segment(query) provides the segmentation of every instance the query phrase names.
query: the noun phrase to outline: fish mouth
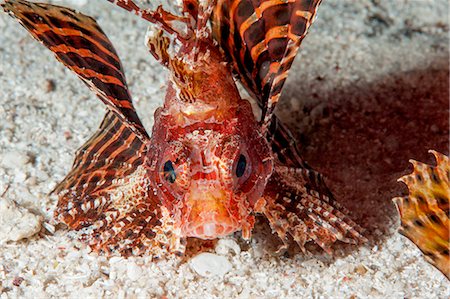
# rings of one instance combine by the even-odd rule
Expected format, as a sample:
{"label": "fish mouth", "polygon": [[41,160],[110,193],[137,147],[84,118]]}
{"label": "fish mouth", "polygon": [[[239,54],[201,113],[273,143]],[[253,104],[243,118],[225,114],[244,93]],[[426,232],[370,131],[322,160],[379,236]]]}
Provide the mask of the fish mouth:
{"label": "fish mouth", "polygon": [[232,204],[231,195],[227,192],[217,189],[212,192],[200,192],[190,193],[194,195],[189,197],[185,200],[185,210],[182,228],[183,235],[187,237],[194,237],[202,239],[213,239],[231,234],[239,229],[239,215],[237,205],[236,207]]}
{"label": "fish mouth", "polygon": [[203,205],[204,210],[197,214],[198,209],[194,209],[186,219],[183,231],[186,237],[194,237],[202,239],[213,239],[226,236],[240,229],[239,222],[240,224],[239,217],[235,217],[226,211],[224,207],[220,206],[213,210],[209,209],[208,205]]}
{"label": "fish mouth", "polygon": [[223,223],[211,222],[206,223],[202,223],[197,225],[198,226],[190,227],[186,232],[186,237],[194,237],[206,240],[214,239],[226,236],[234,232],[239,229],[237,227],[228,225]]}

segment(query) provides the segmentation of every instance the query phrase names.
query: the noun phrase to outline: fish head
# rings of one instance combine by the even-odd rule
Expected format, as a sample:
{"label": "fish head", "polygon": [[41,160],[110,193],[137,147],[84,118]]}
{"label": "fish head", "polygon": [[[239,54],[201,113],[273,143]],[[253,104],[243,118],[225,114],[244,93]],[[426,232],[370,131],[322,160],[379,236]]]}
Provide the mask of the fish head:
{"label": "fish head", "polygon": [[270,147],[253,114],[250,103],[242,100],[230,114],[229,119],[218,122],[213,118],[192,122],[180,127],[175,119],[177,116],[162,110],[156,113],[152,142],[149,147],[147,159],[148,172],[154,193],[171,212],[174,220],[180,226],[183,237],[194,237],[204,239],[212,239],[224,236],[237,231],[243,231],[243,237],[249,237],[254,223],[253,206],[262,195],[273,168],[273,161]]}

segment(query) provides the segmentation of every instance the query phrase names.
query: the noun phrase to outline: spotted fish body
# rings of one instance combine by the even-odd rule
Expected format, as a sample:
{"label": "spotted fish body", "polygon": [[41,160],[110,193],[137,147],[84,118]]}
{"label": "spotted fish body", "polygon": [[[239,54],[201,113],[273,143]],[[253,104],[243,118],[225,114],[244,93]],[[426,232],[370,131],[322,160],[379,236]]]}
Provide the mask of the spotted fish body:
{"label": "spotted fish body", "polygon": [[[326,186],[321,176],[310,168],[301,158],[291,133],[273,113],[288,72],[302,40],[313,20],[320,0],[214,1],[184,0],[180,16],[170,14],[160,7],[154,11],[141,9],[132,1],[110,1],[154,24],[156,28],[147,34],[147,44],[151,53],[170,72],[164,105],[156,110],[151,137],[145,130],[134,109],[120,61],[112,45],[94,19],[70,9],[53,5],[9,0],[2,6],[38,40],[51,50],[62,63],[78,75],[106,105],[108,110],[99,129],[77,152],[72,170],[55,189],[59,199],[55,212],[56,219],[81,232],[81,238],[97,252],[122,255],[147,254],[157,257],[173,254],[183,255],[186,238],[212,239],[241,231],[244,238],[250,238],[256,215],[264,215],[286,248],[292,238],[303,250],[305,242],[314,241],[329,253],[331,244],[338,240],[350,243],[364,242],[358,226],[347,217]],[[234,75],[239,79],[262,108],[261,120],[255,119],[249,102],[241,98],[235,84]]]}
{"label": "spotted fish body", "polygon": [[450,207],[449,203],[450,197],[450,162],[449,157],[434,151],[429,151],[436,157],[437,165],[429,165],[416,161],[410,160],[414,167],[414,172],[399,179],[399,180],[407,185],[409,192],[409,196],[393,198],[400,214],[401,224],[400,233],[408,238],[419,247],[424,254],[427,260],[442,272],[450,280],[450,221],[449,217]]}

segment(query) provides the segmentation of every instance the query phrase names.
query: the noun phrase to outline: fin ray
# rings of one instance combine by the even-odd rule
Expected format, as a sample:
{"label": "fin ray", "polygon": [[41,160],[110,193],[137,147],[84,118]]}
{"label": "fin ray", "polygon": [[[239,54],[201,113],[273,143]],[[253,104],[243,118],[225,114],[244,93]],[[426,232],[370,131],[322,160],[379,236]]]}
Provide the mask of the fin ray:
{"label": "fin ray", "polygon": [[263,126],[267,127],[272,119],[272,114],[278,100],[290,68],[301,44],[315,18],[316,12],[322,0],[291,0],[287,1],[271,0],[256,1],[246,0],[218,0],[212,18],[213,26],[213,35],[224,50],[233,65],[234,69],[244,86],[257,100],[263,111],[262,118]]}
{"label": "fin ray", "polygon": [[94,19],[68,8],[44,3],[34,3],[22,0],[7,0],[2,6],[4,10],[17,20],[31,35],[35,39],[51,50],[59,61],[72,71],[105,103],[109,110],[113,111],[122,121],[129,128],[143,141],[148,140],[148,136],[133,106],[120,60],[110,41]]}
{"label": "fin ray", "polygon": [[412,241],[424,254],[428,262],[435,266],[450,280],[450,259],[449,255],[450,245],[450,221],[449,217],[450,181],[449,175],[450,171],[450,166],[449,157],[434,151],[430,151],[435,157],[437,162],[436,166],[429,165],[413,160],[409,161],[413,164],[414,168],[412,173],[401,178],[399,180],[407,185],[409,191],[409,195],[404,197],[396,197],[393,200],[397,207],[401,221],[400,233]]}
{"label": "fin ray", "polygon": [[267,186],[266,191],[261,202],[256,205],[257,211],[264,214],[268,219],[273,230],[278,234],[286,246],[289,234],[294,239],[303,251],[305,251],[304,244],[309,241],[313,241],[328,253],[331,254],[331,245],[338,240],[348,243],[357,244],[367,241],[362,235],[362,229],[345,215],[345,211],[333,198],[329,198],[324,194],[307,187],[309,175],[305,177],[305,169],[291,168],[278,165]]}

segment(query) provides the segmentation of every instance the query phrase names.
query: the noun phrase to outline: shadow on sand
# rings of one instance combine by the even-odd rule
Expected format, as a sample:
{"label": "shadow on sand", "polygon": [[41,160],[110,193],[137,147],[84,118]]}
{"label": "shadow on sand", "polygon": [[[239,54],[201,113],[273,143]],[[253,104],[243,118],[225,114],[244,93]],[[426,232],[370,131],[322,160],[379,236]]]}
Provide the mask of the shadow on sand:
{"label": "shadow on sand", "polygon": [[371,84],[356,84],[345,90],[335,90],[330,98],[318,98],[319,102],[328,102],[324,115],[315,121],[313,128],[306,134],[298,136],[302,141],[302,152],[306,161],[325,176],[328,184],[338,200],[351,211],[351,217],[366,230],[365,234],[370,243],[382,245],[385,238],[394,232],[399,223],[395,207],[391,199],[407,193],[407,188],[402,184],[397,182],[398,178],[413,171],[408,160],[413,159],[428,163],[436,163],[428,150],[433,149],[445,154],[449,154],[449,69],[447,60],[433,68],[416,70],[391,75]]}

